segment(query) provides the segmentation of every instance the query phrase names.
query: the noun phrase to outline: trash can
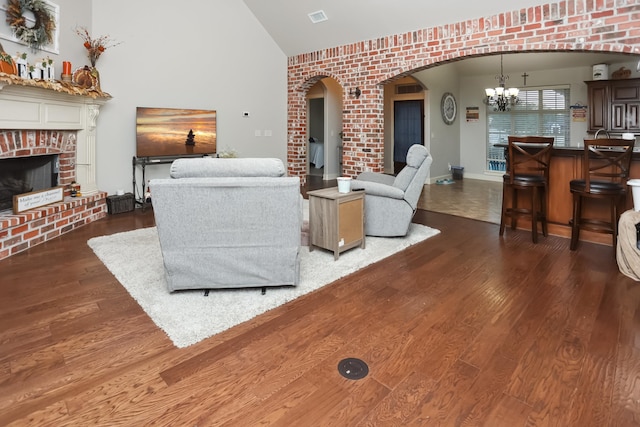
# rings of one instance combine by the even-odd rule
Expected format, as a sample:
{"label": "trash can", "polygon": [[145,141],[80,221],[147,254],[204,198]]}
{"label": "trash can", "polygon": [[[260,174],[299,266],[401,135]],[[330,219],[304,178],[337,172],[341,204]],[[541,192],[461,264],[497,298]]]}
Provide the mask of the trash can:
{"label": "trash can", "polygon": [[453,180],[461,180],[463,179],[463,175],[464,167],[458,166],[452,166],[451,168]]}

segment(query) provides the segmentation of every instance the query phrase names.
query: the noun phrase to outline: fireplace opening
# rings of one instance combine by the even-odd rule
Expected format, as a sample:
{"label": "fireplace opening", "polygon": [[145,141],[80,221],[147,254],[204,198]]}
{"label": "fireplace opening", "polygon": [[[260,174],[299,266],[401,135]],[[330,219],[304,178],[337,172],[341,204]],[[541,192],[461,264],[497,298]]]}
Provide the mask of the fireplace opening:
{"label": "fireplace opening", "polygon": [[19,157],[4,159],[0,159],[0,212],[12,209],[14,195],[35,191],[45,190],[58,185],[59,164],[58,155],[44,155],[40,156]]}

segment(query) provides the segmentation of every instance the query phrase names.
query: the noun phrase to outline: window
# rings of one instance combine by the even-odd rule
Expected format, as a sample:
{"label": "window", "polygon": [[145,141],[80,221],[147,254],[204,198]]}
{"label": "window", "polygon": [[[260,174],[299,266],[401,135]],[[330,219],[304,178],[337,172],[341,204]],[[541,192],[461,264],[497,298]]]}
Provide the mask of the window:
{"label": "window", "polygon": [[518,96],[520,102],[512,107],[510,111],[503,112],[493,111],[492,107],[487,106],[487,170],[505,171],[504,149],[494,145],[499,143],[508,144],[508,135],[528,135],[551,136],[555,138],[554,146],[568,146],[570,141],[570,91],[568,87],[552,87],[554,88],[521,89]]}

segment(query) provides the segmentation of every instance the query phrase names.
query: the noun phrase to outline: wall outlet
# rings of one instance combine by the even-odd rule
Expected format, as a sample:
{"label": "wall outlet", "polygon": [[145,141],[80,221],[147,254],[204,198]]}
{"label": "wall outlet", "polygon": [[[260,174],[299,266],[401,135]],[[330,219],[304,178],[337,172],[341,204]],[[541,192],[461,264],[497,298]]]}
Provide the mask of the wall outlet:
{"label": "wall outlet", "polygon": [[452,166],[450,165],[452,164],[448,163],[448,171],[451,171]]}

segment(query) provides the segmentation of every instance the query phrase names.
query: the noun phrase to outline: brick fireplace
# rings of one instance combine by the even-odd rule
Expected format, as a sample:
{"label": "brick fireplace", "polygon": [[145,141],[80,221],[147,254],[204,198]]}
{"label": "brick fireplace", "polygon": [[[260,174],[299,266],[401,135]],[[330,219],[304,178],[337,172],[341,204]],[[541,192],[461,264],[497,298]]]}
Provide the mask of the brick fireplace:
{"label": "brick fireplace", "polygon": [[[0,260],[4,259],[91,222],[106,216],[106,193],[98,190],[95,181],[95,130],[100,106],[110,98],[107,94],[91,93],[78,93],[78,89],[61,87],[57,83],[41,82],[36,86],[30,81],[22,82],[13,78],[0,77],[0,169],[9,158],[13,162],[37,156],[53,156],[55,160],[55,172],[58,185],[64,187],[64,201],[14,214],[11,210],[0,211]],[[82,197],[71,197],[69,186],[74,180],[81,185]]]}

